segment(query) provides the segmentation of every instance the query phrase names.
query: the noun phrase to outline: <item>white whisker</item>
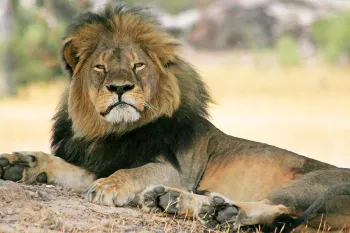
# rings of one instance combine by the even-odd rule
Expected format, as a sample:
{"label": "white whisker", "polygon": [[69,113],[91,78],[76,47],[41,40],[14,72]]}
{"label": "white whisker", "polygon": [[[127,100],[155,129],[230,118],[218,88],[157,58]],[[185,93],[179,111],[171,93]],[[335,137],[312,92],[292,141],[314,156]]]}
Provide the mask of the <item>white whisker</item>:
{"label": "white whisker", "polygon": [[145,101],[144,106],[150,110],[151,110],[151,111],[154,115],[157,111],[152,105],[146,102]]}

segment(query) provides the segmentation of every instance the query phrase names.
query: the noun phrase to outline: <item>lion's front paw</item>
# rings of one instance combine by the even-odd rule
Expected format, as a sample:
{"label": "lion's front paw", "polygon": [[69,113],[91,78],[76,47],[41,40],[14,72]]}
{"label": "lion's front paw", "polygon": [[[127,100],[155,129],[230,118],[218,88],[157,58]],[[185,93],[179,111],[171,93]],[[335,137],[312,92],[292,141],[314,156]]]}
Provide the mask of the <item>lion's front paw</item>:
{"label": "lion's front paw", "polygon": [[230,200],[229,200],[223,196],[213,193],[211,195],[211,202],[208,206],[203,204],[197,213],[197,216],[201,223],[209,228],[221,227],[222,228],[232,228],[237,230],[239,226],[237,224],[237,218],[241,210],[236,206],[232,204]]}
{"label": "lion's front paw", "polygon": [[88,189],[85,193],[84,198],[90,202],[103,205],[110,206],[125,206],[135,198],[135,194],[129,191],[125,182],[119,182],[117,177],[108,177],[106,178],[102,178],[95,181]]}
{"label": "lion's front paw", "polygon": [[11,154],[0,154],[0,178],[6,180],[16,181],[28,183],[38,182],[43,183],[47,183],[47,176],[45,172],[41,172],[39,164],[44,159],[41,157],[45,157],[45,154],[41,152],[15,152]]}
{"label": "lion's front paw", "polygon": [[132,203],[139,206],[142,210],[146,212],[155,211],[162,211],[169,214],[177,214],[182,207],[181,205],[181,201],[184,194],[183,194],[182,190],[172,188],[161,185],[151,186],[142,191],[133,201]]}

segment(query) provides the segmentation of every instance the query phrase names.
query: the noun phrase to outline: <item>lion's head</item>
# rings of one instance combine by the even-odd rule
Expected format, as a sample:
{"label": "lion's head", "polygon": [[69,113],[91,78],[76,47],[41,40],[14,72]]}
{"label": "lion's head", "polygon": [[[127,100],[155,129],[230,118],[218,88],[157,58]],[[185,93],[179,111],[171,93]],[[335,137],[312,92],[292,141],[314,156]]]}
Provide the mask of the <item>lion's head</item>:
{"label": "lion's head", "polygon": [[[68,94],[68,111],[73,125],[73,129],[76,134],[92,138],[105,135],[114,132],[125,132],[141,126],[161,116],[171,117],[178,108],[184,97],[192,98],[187,104],[194,101],[198,105],[205,106],[209,98],[204,86],[190,67],[178,57],[177,53],[179,42],[163,30],[156,21],[141,9],[129,8],[123,5],[113,8],[109,6],[102,12],[98,14],[89,12],[81,15],[72,23],[64,40],[62,51],[64,63],[71,75],[71,83]],[[192,77],[187,80],[178,77],[181,72]],[[198,95],[202,95],[203,99],[198,99]]]}

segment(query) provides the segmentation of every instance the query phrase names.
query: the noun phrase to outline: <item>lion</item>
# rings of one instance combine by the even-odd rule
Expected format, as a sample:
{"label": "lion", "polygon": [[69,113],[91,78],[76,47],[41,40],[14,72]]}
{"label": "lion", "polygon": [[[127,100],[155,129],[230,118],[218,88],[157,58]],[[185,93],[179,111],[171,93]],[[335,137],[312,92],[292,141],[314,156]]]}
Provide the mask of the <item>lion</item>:
{"label": "lion", "polygon": [[284,224],[283,229],[287,232],[308,220],[308,227],[317,229],[321,221],[327,217],[327,224],[333,230],[346,228],[350,222],[350,186],[350,169],[341,168],[302,156],[292,152],[269,145],[227,135],[215,127],[208,119],[208,106],[212,101],[208,89],[195,69],[179,55],[180,43],[163,29],[147,10],[119,4],[114,7],[108,6],[99,13],[85,12],[72,22],[63,41],[62,52],[63,62],[70,76],[70,84],[60,101],[52,129],[51,154],[24,151],[0,154],[0,175],[1,179],[29,183],[53,183],[84,192],[85,199],[90,202],[108,206],[138,205],[144,211],[159,210],[171,214],[196,218],[207,227],[227,226],[234,230],[247,226],[263,225],[275,227]]}

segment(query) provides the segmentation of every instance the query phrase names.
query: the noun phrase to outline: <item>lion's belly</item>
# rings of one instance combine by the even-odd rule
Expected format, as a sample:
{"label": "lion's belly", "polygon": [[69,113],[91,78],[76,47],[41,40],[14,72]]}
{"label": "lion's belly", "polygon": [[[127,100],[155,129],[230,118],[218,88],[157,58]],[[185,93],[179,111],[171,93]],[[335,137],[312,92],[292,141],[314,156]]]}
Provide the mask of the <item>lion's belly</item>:
{"label": "lion's belly", "polygon": [[261,157],[257,157],[244,157],[236,159],[232,158],[231,160],[220,163],[209,163],[205,172],[199,186],[198,190],[206,190],[224,195],[235,201],[249,201],[260,200],[264,198],[274,189],[282,186],[288,183],[297,177],[297,174],[290,169],[278,166],[276,163],[270,163],[267,161],[263,161]]}
{"label": "lion's belly", "polygon": [[205,190],[218,193],[226,196],[235,201],[254,201],[261,200],[267,197],[270,192],[287,184],[299,176],[315,170],[321,170],[335,168],[334,166],[302,156],[292,152],[276,147],[265,144],[234,137],[222,134],[218,134],[218,136],[213,137],[208,150],[212,153],[197,190]]}

